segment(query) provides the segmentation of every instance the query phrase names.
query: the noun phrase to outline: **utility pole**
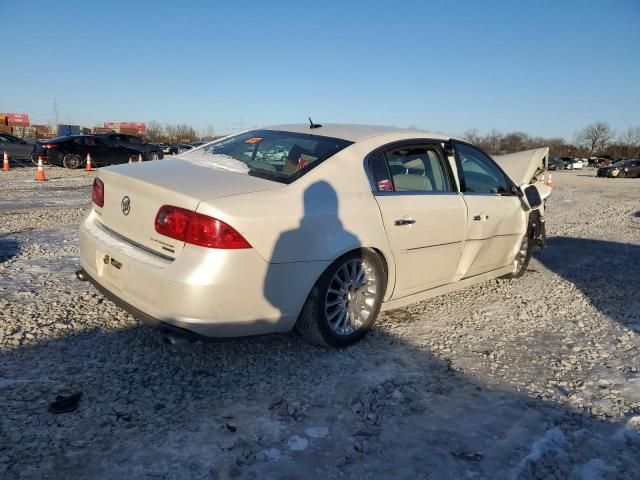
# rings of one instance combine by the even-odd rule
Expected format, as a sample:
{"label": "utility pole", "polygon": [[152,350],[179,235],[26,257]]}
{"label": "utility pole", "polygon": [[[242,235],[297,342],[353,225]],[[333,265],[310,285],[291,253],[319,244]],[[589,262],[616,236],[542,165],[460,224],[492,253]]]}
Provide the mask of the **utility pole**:
{"label": "utility pole", "polygon": [[52,114],[53,112],[53,124],[51,130],[57,133],[57,126],[59,123],[59,111],[57,101],[58,100],[54,98],[53,109]]}

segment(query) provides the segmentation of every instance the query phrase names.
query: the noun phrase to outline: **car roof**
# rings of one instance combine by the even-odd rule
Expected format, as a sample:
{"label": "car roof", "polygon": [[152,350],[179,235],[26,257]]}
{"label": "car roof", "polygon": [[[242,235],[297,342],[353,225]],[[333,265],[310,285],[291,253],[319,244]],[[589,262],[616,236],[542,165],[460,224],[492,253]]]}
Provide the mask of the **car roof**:
{"label": "car roof", "polygon": [[285,131],[337,138],[354,142],[357,142],[369,137],[377,135],[390,134],[406,133],[408,138],[413,137],[423,137],[441,140],[450,140],[452,136],[435,133],[389,126],[346,124],[324,124],[320,127],[311,129],[309,124],[287,124],[285,125],[278,125],[261,128],[263,130]]}

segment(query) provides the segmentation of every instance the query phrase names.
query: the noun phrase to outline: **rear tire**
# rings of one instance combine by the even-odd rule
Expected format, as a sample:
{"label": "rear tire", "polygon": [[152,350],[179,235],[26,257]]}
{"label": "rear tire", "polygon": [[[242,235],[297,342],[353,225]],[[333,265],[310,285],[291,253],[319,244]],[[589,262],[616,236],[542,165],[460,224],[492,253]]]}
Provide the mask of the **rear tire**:
{"label": "rear tire", "polygon": [[151,161],[159,160],[160,158],[159,154],[156,152],[150,152],[148,156],[148,160]]}
{"label": "rear tire", "polygon": [[627,174],[627,172],[623,170],[621,170],[618,174],[618,178],[626,178]]}
{"label": "rear tire", "polygon": [[67,154],[63,159],[63,166],[68,169],[75,169],[79,167],[82,163],[82,160],[80,156],[72,154]]}
{"label": "rear tire", "polygon": [[371,251],[361,249],[346,254],[335,261],[320,277],[310,292],[297,321],[295,328],[308,342],[319,345],[339,348],[351,345],[363,338],[373,325],[379,313],[387,282],[385,268],[379,256]]}

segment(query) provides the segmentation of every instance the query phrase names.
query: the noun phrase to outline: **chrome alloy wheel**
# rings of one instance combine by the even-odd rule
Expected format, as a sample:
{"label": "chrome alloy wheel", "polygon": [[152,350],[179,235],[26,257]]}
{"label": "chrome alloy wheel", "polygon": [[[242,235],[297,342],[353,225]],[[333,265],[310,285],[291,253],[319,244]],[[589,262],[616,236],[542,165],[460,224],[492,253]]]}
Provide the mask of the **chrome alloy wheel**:
{"label": "chrome alloy wheel", "polygon": [[149,155],[149,160],[153,161],[158,160],[159,160],[159,156],[158,153],[155,152],[151,152]]}
{"label": "chrome alloy wheel", "polygon": [[527,260],[527,256],[529,244],[529,237],[528,232],[526,232],[520,247],[513,262],[513,266],[512,273],[515,274],[520,271]]}
{"label": "chrome alloy wheel", "polygon": [[325,300],[325,314],[328,325],[333,332],[339,335],[350,335],[357,331],[366,323],[374,307],[378,285],[378,281],[373,267],[367,260],[358,258],[349,260],[337,270],[329,284]]}

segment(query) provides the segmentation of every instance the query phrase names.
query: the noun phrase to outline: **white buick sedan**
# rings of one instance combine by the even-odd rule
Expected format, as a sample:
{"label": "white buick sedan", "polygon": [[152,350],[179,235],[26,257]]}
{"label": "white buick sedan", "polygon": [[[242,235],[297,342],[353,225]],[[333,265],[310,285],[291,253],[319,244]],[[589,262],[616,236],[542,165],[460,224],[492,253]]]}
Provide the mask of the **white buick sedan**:
{"label": "white buick sedan", "polygon": [[381,127],[312,124],[282,126],[249,131],[212,142],[169,160],[120,165],[98,170],[93,187],[93,208],[80,227],[81,279],[86,279],[139,319],[169,331],[216,337],[242,336],[296,330],[313,343],[341,347],[356,342],[371,328],[380,311],[401,306],[498,277],[518,277],[526,270],[533,246],[544,242],[543,199],[550,191],[539,179],[545,168],[547,148],[494,159],[468,143],[443,135]]}

